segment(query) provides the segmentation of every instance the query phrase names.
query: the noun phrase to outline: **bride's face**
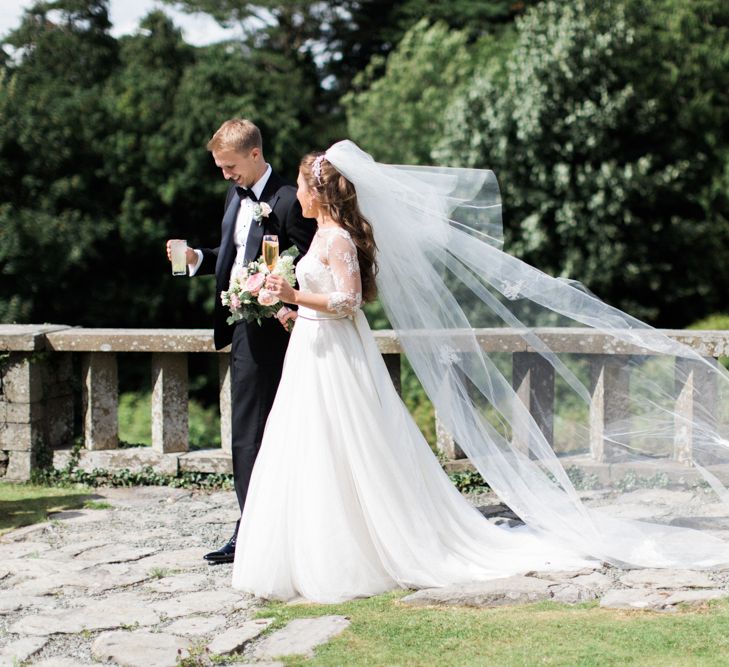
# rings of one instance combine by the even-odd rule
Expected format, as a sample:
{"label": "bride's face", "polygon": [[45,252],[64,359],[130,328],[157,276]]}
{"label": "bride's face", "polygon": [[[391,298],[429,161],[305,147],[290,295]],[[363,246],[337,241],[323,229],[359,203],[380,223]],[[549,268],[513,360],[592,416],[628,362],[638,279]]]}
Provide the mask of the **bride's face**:
{"label": "bride's face", "polygon": [[313,192],[308,187],[301,171],[299,171],[297,182],[297,198],[301,206],[303,216],[309,218],[315,218],[318,213],[318,206]]}

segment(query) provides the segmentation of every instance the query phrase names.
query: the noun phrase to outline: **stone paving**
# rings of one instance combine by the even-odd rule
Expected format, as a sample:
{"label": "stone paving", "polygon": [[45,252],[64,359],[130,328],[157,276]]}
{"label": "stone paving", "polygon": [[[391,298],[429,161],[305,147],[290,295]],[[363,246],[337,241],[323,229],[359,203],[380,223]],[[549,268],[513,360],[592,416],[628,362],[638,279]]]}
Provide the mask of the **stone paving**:
{"label": "stone paving", "polygon": [[[204,553],[227,539],[238,515],[233,493],[198,493],[175,488],[98,489],[97,496],[108,508],[60,512],[45,523],[19,529],[0,538],[0,666],[76,667],[100,663],[132,667],[172,666],[187,655],[224,656],[230,665],[278,665],[277,659],[291,654],[312,655],[315,648],[345,630],[350,621],[338,615],[294,620],[282,629],[266,633],[271,620],[255,618],[261,603],[230,588],[231,566],[209,566],[201,559]],[[571,604],[595,599],[606,608],[670,612],[682,605],[695,605],[729,596],[729,571],[624,570],[599,565],[568,572],[533,572],[500,580],[417,591],[403,598],[402,603],[416,606],[463,605],[483,607],[551,600]],[[518,520],[491,495],[470,498],[491,522],[512,525]]]}
{"label": "stone paving", "polygon": [[131,667],[161,667],[177,665],[179,659],[190,655],[227,656],[231,665],[253,664],[259,667],[283,664],[274,659],[289,654],[311,654],[315,646],[344,630],[350,622],[339,616],[306,619],[307,627],[297,621],[256,641],[272,621],[254,618],[260,606],[257,600],[230,588],[231,565],[211,566],[202,561],[203,554],[226,541],[237,517],[237,503],[233,493],[198,493],[177,489],[145,487],[128,489],[99,489],[96,499],[110,508],[67,511],[52,515],[48,522],[17,530],[0,538],[0,666],[76,667],[101,663]]}

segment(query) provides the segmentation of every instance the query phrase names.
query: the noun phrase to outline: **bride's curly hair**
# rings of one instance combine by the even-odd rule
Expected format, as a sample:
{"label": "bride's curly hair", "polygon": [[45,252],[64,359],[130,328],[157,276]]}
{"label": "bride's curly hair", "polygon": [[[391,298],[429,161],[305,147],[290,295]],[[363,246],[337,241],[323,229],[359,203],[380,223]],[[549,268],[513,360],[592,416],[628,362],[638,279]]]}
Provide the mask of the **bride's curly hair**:
{"label": "bride's curly hair", "polygon": [[377,249],[371,225],[359,210],[355,186],[339,172],[324,156],[324,152],[313,152],[305,155],[300,164],[300,171],[308,187],[316,196],[318,205],[338,224],[350,234],[357,250],[362,286],[362,298],[365,303],[376,299],[377,291],[375,279],[378,269],[376,258]]}

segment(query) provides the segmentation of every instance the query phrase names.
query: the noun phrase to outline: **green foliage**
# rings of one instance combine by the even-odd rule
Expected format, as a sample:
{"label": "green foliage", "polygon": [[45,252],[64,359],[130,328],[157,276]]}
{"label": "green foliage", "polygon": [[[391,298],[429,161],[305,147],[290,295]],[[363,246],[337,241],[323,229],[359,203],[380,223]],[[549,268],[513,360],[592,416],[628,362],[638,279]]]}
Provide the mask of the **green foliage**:
{"label": "green foliage", "polygon": [[[111,190],[98,171],[100,157],[98,138],[102,134],[99,101],[101,94],[99,82],[117,65],[117,43],[109,36],[106,2],[59,1],[54,3],[39,3],[27,12],[22,25],[6,39],[5,45],[13,47],[20,56],[20,65],[7,62],[0,83],[0,321],[64,321],[63,317],[74,307],[59,295],[73,293],[84,294],[87,274],[99,268],[100,245],[113,226],[105,204]],[[61,12],[58,24],[50,21],[47,14],[52,8]]]}
{"label": "green foliage", "polygon": [[[385,64],[382,56],[375,57],[354,82],[356,91],[342,98],[348,117],[348,130],[351,137],[374,155],[376,159],[387,162],[423,164],[429,162],[432,144],[442,133],[444,112],[452,96],[460,85],[470,77],[471,63],[466,49],[467,37],[464,32],[451,31],[444,23],[429,24],[427,20],[422,20],[406,33]],[[384,64],[385,74],[380,76]]]}
{"label": "green foliage", "polygon": [[108,486],[112,487],[151,486],[169,486],[175,488],[184,488],[214,490],[233,490],[233,475],[224,473],[180,472],[175,475],[156,472],[151,466],[145,466],[139,471],[124,469],[117,471],[97,469],[87,472],[78,467],[83,444],[80,439],[75,443],[67,464],[61,469],[56,469],[51,466],[33,470],[31,474],[31,483],[35,485],[64,488],[81,486],[88,487]]}
{"label": "green foliage", "polygon": [[404,354],[401,358],[401,391],[403,400],[410,414],[428,443],[435,452],[436,442],[435,415],[434,408],[431,402]]}
{"label": "green foliage", "polygon": [[141,445],[151,445],[151,394],[147,392],[124,392],[119,395],[118,411],[119,437],[121,443],[127,443],[132,446]]}
{"label": "green foliage", "polygon": [[599,478],[596,474],[586,472],[582,469],[575,466],[569,466],[566,470],[567,475],[571,482],[577,490],[590,490],[598,488],[601,486]]}
{"label": "green foliage", "polygon": [[725,330],[729,329],[729,314],[717,313],[708,316],[688,326],[687,329],[694,330]]}
{"label": "green foliage", "polygon": [[316,132],[331,136],[339,135],[339,110],[335,102],[349,90],[353,79],[375,58],[382,60],[399,44],[404,34],[419,21],[441,22],[454,29],[467,31],[471,38],[498,32],[538,0],[473,2],[469,0],[339,0],[335,3],[325,3],[314,0],[299,0],[284,2],[277,0],[162,0],[166,3],[189,12],[206,12],[225,27],[235,26],[241,32],[241,41],[251,50],[263,50],[282,54],[290,62],[299,65],[305,63],[315,69],[319,84],[317,107],[326,118],[318,125]]}
{"label": "green foliage", "polygon": [[233,490],[233,475],[221,473],[181,472],[176,475],[156,472],[151,466],[145,466],[139,471],[124,469],[117,471],[94,469],[89,472],[82,470],[75,464],[59,470],[49,468],[33,472],[32,479],[34,484],[61,488],[80,484],[89,487],[97,487],[168,486],[174,488],[180,488],[210,490]]}
{"label": "green foliage", "polygon": [[650,476],[639,475],[632,471],[630,471],[622,478],[615,483],[615,487],[622,492],[629,492],[637,489],[654,488],[666,488],[670,481],[666,473],[656,473]]}
{"label": "green foliage", "polygon": [[141,21],[139,33],[117,40],[110,36],[105,0],[62,0],[38,4],[27,11],[22,24],[2,45],[15,50],[0,75],[0,321],[37,322],[49,321],[90,326],[208,326],[215,296],[212,280],[204,278],[189,281],[172,278],[164,249],[165,238],[187,238],[193,246],[212,247],[218,244],[225,184],[204,146],[223,119],[245,115],[261,125],[266,157],[282,172],[293,178],[301,155],[312,148],[313,97],[317,82],[310,65],[303,61],[296,67],[279,53],[232,45],[196,49],[184,43],[179,32],[161,12],[153,12]]}
{"label": "green foliage", "polygon": [[729,132],[729,6],[721,0],[662,0],[648,4],[634,0],[595,3],[582,0],[573,3],[543,2],[518,21],[518,41],[506,67],[505,77],[489,67],[482,68],[449,108],[444,138],[436,152],[442,162],[493,168],[499,177],[504,194],[508,249],[553,274],[565,274],[581,280],[605,300],[662,326],[680,326],[721,305],[729,268],[723,257],[729,241],[727,184]]}
{"label": "green foliage", "polygon": [[[729,314],[718,313],[720,314],[716,314],[710,315],[690,325],[686,328],[693,330],[725,330],[729,329]],[[722,357],[719,360],[722,365],[729,370],[729,357]]]}
{"label": "green foliage", "polygon": [[469,470],[457,471],[449,473],[449,477],[458,490],[462,493],[482,493],[488,491],[490,488],[477,471]]}
{"label": "green foliage", "polygon": [[[119,397],[118,419],[119,423],[119,436],[121,441],[135,445],[151,445],[151,394],[147,392],[122,392]],[[219,412],[216,406],[205,407],[196,400],[191,399],[188,404],[188,435],[190,449],[202,449],[219,447],[221,442],[220,435],[220,419]]]}
{"label": "green foliage", "polygon": [[536,4],[540,0],[529,0],[517,2],[510,0],[491,0],[487,2],[473,2],[473,0],[408,0],[397,3],[396,16],[402,24],[407,25],[417,22],[420,18],[426,18],[432,21],[442,21],[448,24],[451,28],[467,30],[473,34],[482,34],[486,32],[492,32],[504,25],[512,22],[530,6]]}

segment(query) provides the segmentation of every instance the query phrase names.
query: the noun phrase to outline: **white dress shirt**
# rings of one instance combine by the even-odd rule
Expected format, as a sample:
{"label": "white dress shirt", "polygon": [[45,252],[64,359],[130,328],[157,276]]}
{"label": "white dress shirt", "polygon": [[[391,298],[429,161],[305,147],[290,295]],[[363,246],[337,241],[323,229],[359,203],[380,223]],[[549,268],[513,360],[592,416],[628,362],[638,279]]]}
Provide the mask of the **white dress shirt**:
{"label": "white dress shirt", "polygon": [[[234,241],[236,249],[236,258],[234,264],[241,266],[246,266],[244,261],[247,238],[253,218],[254,203],[250,198],[246,198],[241,201],[235,224],[234,237]],[[251,188],[257,199],[259,199],[272,172],[271,166],[267,163],[267,168],[263,175]],[[190,277],[196,274],[203,260],[202,250],[194,249],[197,256],[197,261],[193,264],[188,265]]]}

